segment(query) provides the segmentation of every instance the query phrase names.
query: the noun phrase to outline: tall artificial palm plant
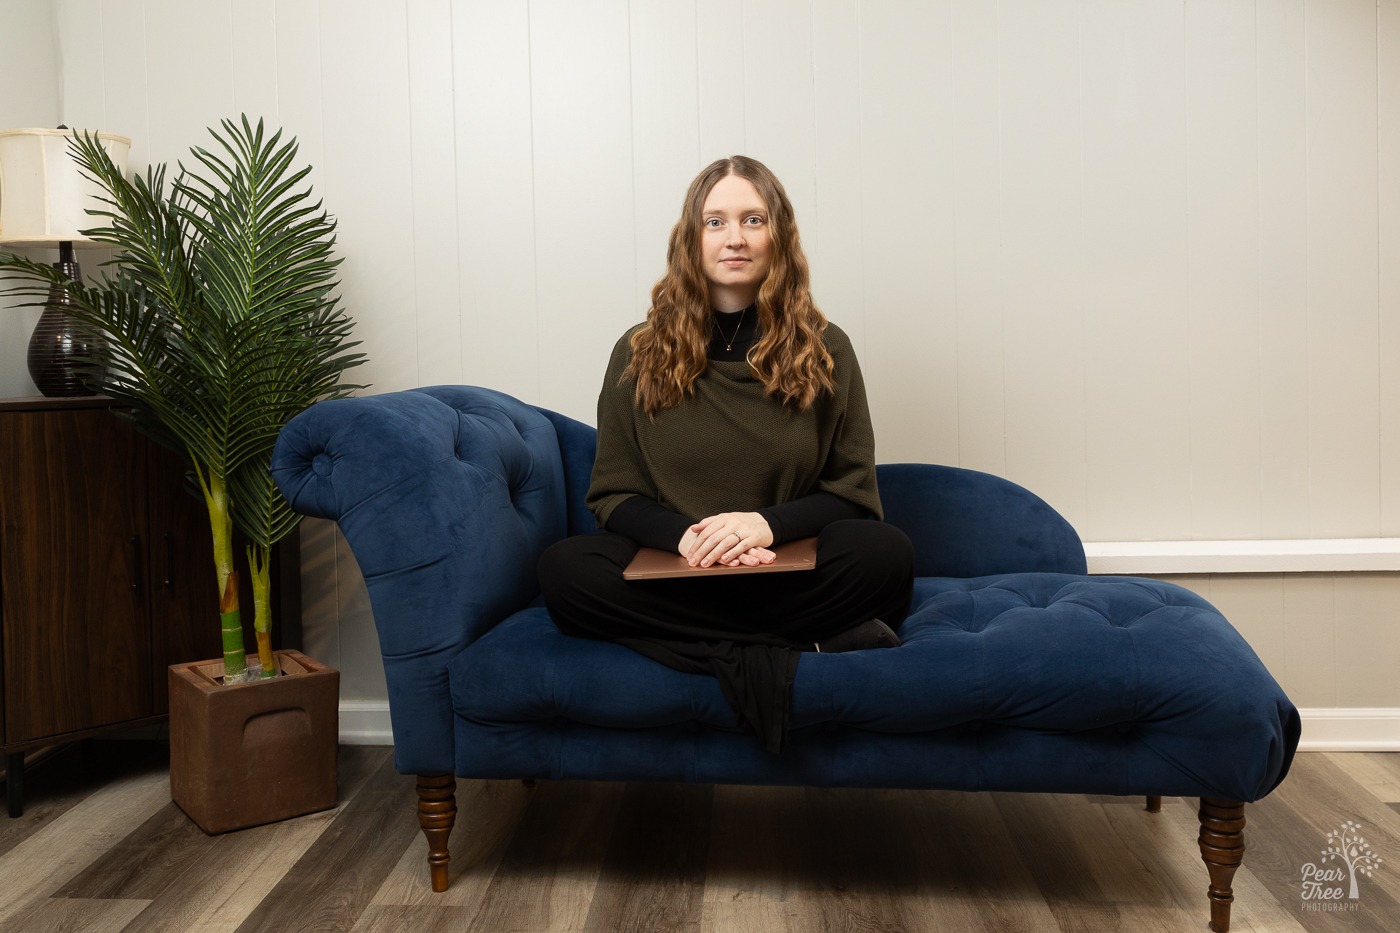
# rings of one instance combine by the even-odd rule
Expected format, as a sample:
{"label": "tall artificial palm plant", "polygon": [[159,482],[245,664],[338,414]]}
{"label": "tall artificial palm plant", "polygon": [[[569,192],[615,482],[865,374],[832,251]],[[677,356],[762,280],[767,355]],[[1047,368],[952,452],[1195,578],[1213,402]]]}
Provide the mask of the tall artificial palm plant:
{"label": "tall artificial palm plant", "polygon": [[341,382],[344,371],[365,361],[350,338],[353,322],[338,304],[337,258],[333,257],[336,225],[304,184],[311,167],[294,168],[298,145],[243,119],[222,121],[222,131],[209,130],[217,146],[190,149],[196,166],[181,169],[166,193],[166,166],[152,166],[143,177],[125,178],[93,135],[74,133],[71,155],[106,194],[92,214],[106,224],[84,234],[118,250],[94,284],[74,283],[52,266],[11,255],[0,256],[0,274],[9,282],[6,291],[42,304],[52,286],[59,285],[72,297],[67,313],[104,338],[92,362],[92,387],[122,404],[140,429],[186,456],[208,507],[217,575],[226,683],[244,679],[247,666],[233,546],[234,527],[246,536],[261,675],[276,675],[271,647],[270,551],[299,521],[273,483],[268,467],[277,434],[292,416],[319,400],[346,395],[362,387]]}

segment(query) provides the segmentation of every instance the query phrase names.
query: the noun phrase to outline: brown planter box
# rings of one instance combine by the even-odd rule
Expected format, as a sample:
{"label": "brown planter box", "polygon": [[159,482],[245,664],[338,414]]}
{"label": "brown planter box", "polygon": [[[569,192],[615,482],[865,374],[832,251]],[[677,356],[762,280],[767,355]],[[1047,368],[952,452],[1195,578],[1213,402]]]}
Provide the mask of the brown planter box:
{"label": "brown planter box", "polygon": [[221,685],[222,659],[173,665],[169,668],[170,776],[172,800],[206,832],[213,834],[259,825],[334,807],[337,802],[336,770],[339,672],[290,649],[274,652],[284,677],[229,686]]}

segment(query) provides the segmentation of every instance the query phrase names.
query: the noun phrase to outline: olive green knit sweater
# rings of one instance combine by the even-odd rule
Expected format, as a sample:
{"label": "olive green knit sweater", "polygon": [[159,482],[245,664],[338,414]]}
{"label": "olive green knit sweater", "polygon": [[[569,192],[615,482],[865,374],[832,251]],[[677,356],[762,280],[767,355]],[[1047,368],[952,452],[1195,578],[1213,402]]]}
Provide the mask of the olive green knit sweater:
{"label": "olive green knit sweater", "polygon": [[835,391],[821,396],[807,412],[797,411],[769,396],[746,362],[711,361],[687,400],[650,418],[634,405],[634,382],[621,377],[630,360],[630,330],[616,343],[598,401],[598,449],[586,502],[603,526],[617,505],[632,496],[646,496],[682,515],[697,519],[727,511],[753,511],[821,491],[837,495],[882,516],[875,475],[873,431],[860,370],[848,337],[832,323],[823,337],[834,361]]}

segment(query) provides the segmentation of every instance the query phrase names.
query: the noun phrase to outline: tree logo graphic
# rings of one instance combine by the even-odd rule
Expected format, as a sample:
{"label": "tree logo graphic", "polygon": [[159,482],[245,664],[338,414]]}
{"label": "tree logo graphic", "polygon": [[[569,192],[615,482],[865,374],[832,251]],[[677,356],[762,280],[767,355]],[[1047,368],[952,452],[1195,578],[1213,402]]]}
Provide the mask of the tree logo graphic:
{"label": "tree logo graphic", "polygon": [[1328,847],[1323,853],[1323,863],[1337,858],[1345,863],[1348,870],[1350,885],[1347,897],[1354,900],[1359,897],[1357,882],[1357,874],[1363,874],[1370,878],[1374,870],[1384,861],[1372,852],[1370,844],[1360,834],[1361,826],[1351,821],[1345,821],[1340,829],[1330,832],[1327,837]]}
{"label": "tree logo graphic", "polygon": [[[1358,876],[1363,875],[1370,878],[1383,861],[1373,850],[1361,833],[1361,825],[1349,820],[1327,834],[1327,848],[1322,851],[1320,864],[1308,863],[1302,869],[1302,897],[1306,909],[1354,910],[1359,897]],[[1324,906],[1323,902],[1351,902],[1331,904]]]}

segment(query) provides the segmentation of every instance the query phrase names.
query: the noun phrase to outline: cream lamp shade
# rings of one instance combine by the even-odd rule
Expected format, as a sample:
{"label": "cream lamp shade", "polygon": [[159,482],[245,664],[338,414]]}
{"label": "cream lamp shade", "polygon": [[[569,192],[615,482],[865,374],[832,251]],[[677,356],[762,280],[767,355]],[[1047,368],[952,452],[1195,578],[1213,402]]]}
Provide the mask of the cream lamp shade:
{"label": "cream lamp shade", "polygon": [[[71,243],[76,247],[97,247],[102,245],[82,237],[78,231],[103,226],[102,219],[89,216],[85,210],[106,206],[94,199],[103,192],[97,184],[83,175],[70,153],[70,143],[75,131],[62,129],[0,129],[0,244],[14,248],[57,248],[63,243]],[[124,176],[131,140],[127,137],[103,132],[95,135]]]}

